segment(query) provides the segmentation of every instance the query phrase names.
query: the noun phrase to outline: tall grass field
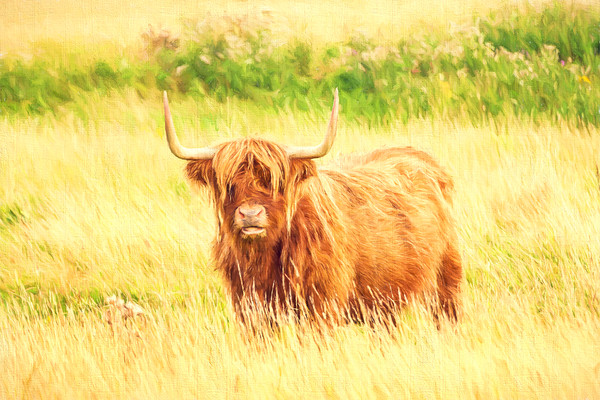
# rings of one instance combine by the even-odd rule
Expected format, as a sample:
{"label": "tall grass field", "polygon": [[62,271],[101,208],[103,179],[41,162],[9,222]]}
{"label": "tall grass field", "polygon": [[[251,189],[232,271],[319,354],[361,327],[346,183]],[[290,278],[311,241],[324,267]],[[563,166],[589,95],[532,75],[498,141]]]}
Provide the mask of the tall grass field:
{"label": "tall grass field", "polygon": [[[267,4],[231,0],[216,6],[206,1],[5,1],[0,4],[0,399],[139,399],[154,398],[297,399],[600,399],[600,6],[594,1],[555,2],[405,1],[275,1]],[[322,331],[305,321],[251,334],[236,320],[209,250],[217,228],[209,198],[184,180],[184,162],[171,155],[164,137],[161,92],[168,90],[177,131],[185,146],[202,146],[252,135],[294,145],[316,144],[325,132],[333,89],[338,87],[341,107],[337,138],[331,152],[317,163],[324,166],[339,156],[393,146],[412,146],[430,153],[455,177],[454,213],[465,271],[460,322],[437,325],[424,305],[408,304],[393,326],[349,324]]]}

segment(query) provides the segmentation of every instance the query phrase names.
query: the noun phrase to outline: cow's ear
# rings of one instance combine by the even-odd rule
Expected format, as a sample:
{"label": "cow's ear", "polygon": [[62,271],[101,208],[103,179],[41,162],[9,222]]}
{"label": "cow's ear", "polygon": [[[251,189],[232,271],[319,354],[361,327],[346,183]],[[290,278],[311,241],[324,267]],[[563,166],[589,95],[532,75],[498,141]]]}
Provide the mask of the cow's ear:
{"label": "cow's ear", "polygon": [[291,177],[292,181],[297,183],[302,181],[317,174],[317,170],[316,165],[312,160],[308,159],[293,159],[291,162]]}
{"label": "cow's ear", "polygon": [[205,186],[210,185],[215,181],[215,177],[214,170],[212,166],[212,159],[207,160],[196,160],[188,162],[186,168],[186,172],[187,176],[191,181],[196,183],[201,186]]}

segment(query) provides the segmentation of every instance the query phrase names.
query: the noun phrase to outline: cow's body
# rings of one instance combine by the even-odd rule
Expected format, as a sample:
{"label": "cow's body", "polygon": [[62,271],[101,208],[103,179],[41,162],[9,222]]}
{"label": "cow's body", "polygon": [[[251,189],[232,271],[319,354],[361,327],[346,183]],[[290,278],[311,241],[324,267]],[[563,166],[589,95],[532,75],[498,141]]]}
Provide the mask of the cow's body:
{"label": "cow's body", "polygon": [[213,250],[217,269],[222,272],[239,316],[245,321],[264,313],[305,315],[336,323],[347,318],[363,320],[374,312],[391,315],[405,302],[414,298],[438,298],[438,308],[452,318],[456,318],[462,270],[454,224],[450,214],[450,195],[453,185],[450,176],[427,154],[410,148],[381,149],[365,155],[349,157],[329,167],[318,169],[312,159],[325,155],[333,143],[337,125],[338,99],[336,90],[333,110],[325,139],[319,146],[290,148],[261,139],[240,139],[209,148],[189,149],[180,145],[175,134],[166,96],[164,97],[167,138],[172,152],[178,157],[189,160],[186,171],[191,181],[208,188],[215,205],[218,230]]}
{"label": "cow's body", "polygon": [[[439,296],[443,310],[452,317],[456,317],[456,303],[462,271],[453,224],[449,211],[452,183],[449,176],[425,153],[409,148],[392,148],[373,152],[361,157],[353,157],[339,163],[333,168],[323,168],[299,184],[294,197],[289,223],[275,239],[263,241],[238,240],[225,211],[214,249],[217,269],[223,273],[239,315],[260,305],[270,311],[287,310],[291,307],[336,319],[343,315],[363,319],[364,310],[386,311],[397,310],[403,302],[414,297]],[[191,179],[195,181],[196,162],[192,161],[187,168]],[[246,155],[259,162],[260,156],[249,151]],[[260,143],[258,139],[245,139]]]}

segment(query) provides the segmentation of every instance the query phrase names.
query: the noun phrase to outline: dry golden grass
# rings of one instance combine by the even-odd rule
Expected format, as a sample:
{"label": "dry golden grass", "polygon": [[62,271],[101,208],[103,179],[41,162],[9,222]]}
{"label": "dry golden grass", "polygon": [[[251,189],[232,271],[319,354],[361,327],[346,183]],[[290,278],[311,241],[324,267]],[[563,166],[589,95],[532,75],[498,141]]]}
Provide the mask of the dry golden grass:
{"label": "dry golden grass", "polygon": [[[218,277],[212,268],[208,249],[216,227],[206,198],[191,191],[183,178],[183,162],[170,155],[163,136],[159,93],[144,102],[131,91],[106,98],[85,95],[78,112],[58,111],[57,116],[0,118],[0,218],[0,366],[0,398],[466,398],[591,398],[600,398],[600,174],[600,131],[511,120],[497,121],[477,127],[458,121],[412,121],[408,124],[375,129],[341,120],[336,144],[323,163],[340,153],[361,152],[384,146],[411,145],[430,152],[453,172],[456,182],[455,211],[466,272],[461,323],[436,329],[430,316],[416,304],[404,311],[397,327],[390,330],[349,324],[317,335],[310,326],[288,326],[262,337],[249,337],[233,319]],[[78,47],[84,55],[101,43],[112,43],[103,51],[120,51],[137,42],[147,23],[178,28],[180,16],[201,17],[209,10],[215,14],[252,12],[262,5],[246,2],[227,2],[215,7],[204,1],[151,2],[7,1],[0,4],[0,51],[33,51],[29,41],[60,40]],[[500,4],[473,0],[444,2],[381,2],[375,7],[366,2],[350,1],[341,9],[333,2],[292,2],[280,0],[268,6],[285,16],[292,16],[291,33],[313,35],[317,41],[348,37],[355,28],[366,27],[371,35],[402,36],[426,22],[437,28]],[[275,114],[235,100],[225,103],[184,101],[171,104],[183,142],[198,145],[255,133],[288,143],[312,143],[324,132],[327,115]],[[134,299],[145,311],[145,319],[109,325],[104,320],[104,297],[115,294]]]}
{"label": "dry golden grass", "polygon": [[[156,102],[141,102],[133,93],[106,99],[89,99],[94,105],[88,124],[69,113],[59,118],[35,118],[0,121],[3,151],[0,196],[3,204],[22,207],[23,221],[0,230],[0,279],[4,302],[0,312],[0,363],[7,372],[0,379],[0,398],[206,398],[299,398],[597,398],[600,394],[600,352],[599,339],[600,183],[596,171],[600,149],[600,132],[511,121],[494,126],[477,127],[442,121],[416,121],[383,129],[370,129],[355,124],[341,123],[333,154],[365,151],[382,146],[412,145],[429,151],[452,170],[457,182],[456,209],[467,278],[464,290],[464,316],[459,326],[436,329],[430,316],[418,306],[409,307],[391,333],[385,329],[351,325],[320,335],[307,326],[284,326],[281,331],[250,339],[234,320],[209,259],[209,244],[214,232],[213,214],[204,197],[190,192],[182,177],[183,162],[170,155],[163,137],[159,95]],[[273,115],[240,103],[187,102],[172,104],[180,134],[186,143],[202,144],[255,132],[286,142],[309,143],[323,132],[326,115]],[[120,292],[135,297],[147,313],[145,320],[110,326],[103,320],[103,296]],[[214,125],[202,123],[206,115],[215,115]]]}

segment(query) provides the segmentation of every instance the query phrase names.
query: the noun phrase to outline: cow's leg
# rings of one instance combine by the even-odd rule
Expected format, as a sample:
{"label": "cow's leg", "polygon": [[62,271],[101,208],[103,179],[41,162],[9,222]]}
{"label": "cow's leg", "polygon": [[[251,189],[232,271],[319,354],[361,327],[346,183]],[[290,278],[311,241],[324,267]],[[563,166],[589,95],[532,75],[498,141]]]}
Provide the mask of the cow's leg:
{"label": "cow's leg", "polygon": [[459,294],[463,275],[461,258],[456,248],[450,244],[442,260],[440,272],[437,279],[438,287],[438,298],[440,311],[446,315],[451,321],[457,321],[460,304]]}
{"label": "cow's leg", "polygon": [[[329,329],[342,324],[345,322],[344,318],[348,307],[346,298],[339,299],[340,296],[336,297],[333,293],[320,294],[317,290],[310,290],[308,294],[306,304],[308,312],[315,325],[321,328]],[[336,299],[332,301],[328,299]]]}

